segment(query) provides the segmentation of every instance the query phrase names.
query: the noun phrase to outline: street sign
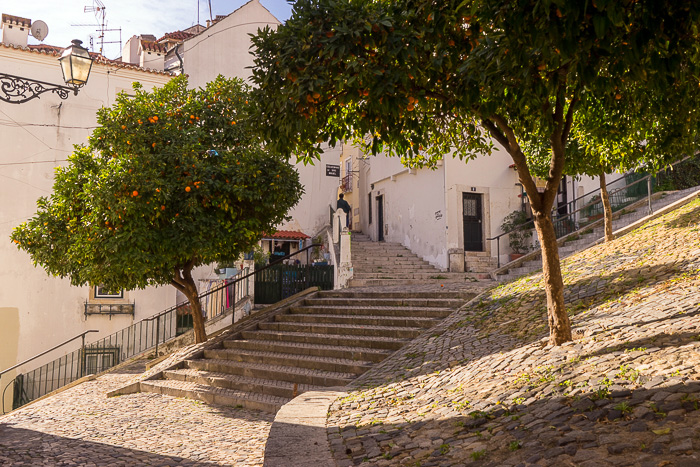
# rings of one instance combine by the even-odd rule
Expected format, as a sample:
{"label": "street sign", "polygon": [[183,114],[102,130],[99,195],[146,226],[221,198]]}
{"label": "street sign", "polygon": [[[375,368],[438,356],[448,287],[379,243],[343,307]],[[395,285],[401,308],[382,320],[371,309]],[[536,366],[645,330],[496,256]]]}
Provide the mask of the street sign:
{"label": "street sign", "polygon": [[340,165],[336,165],[326,164],[326,176],[336,177],[340,177]]}

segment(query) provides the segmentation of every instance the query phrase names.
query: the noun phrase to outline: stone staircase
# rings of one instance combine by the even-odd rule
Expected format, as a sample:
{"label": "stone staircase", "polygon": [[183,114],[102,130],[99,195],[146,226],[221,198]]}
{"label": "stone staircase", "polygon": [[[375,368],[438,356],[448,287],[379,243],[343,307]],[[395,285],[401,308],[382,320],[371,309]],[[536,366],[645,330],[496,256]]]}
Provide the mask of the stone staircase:
{"label": "stone staircase", "polygon": [[[604,237],[604,228],[602,224],[588,230],[584,230],[572,239],[559,246],[560,259],[563,259],[577,252],[589,247]],[[499,282],[505,282],[542,269],[541,255],[537,256],[517,266],[507,269],[507,273],[495,276]],[[633,223],[649,215],[648,207],[645,203],[642,207],[623,209],[621,215],[615,214],[613,221],[613,232]],[[667,193],[652,201],[652,208],[654,212],[698,190],[698,187]]]}
{"label": "stone staircase", "polygon": [[219,347],[204,351],[203,358],[182,361],[177,368],[164,371],[162,379],[142,381],[140,385],[142,391],[200,400],[214,404],[245,407],[274,413],[283,405],[301,392],[320,388],[345,385],[439,322],[472,297],[474,293],[458,292],[403,293],[359,292],[347,290],[319,292],[284,310],[269,321],[257,323],[257,329],[238,333],[235,338],[223,341]]}
{"label": "stone staircase", "polygon": [[497,268],[497,258],[491,256],[485,252],[469,252],[465,251],[465,270],[470,273],[480,274],[478,275],[487,274]]}
{"label": "stone staircase", "polygon": [[[475,274],[443,272],[418,256],[401,244],[384,242],[373,242],[365,234],[352,233],[351,254],[353,269],[353,276],[349,283],[349,287],[407,285],[424,284],[434,282],[447,283],[476,281]],[[482,274],[483,278],[488,278],[487,274]]]}

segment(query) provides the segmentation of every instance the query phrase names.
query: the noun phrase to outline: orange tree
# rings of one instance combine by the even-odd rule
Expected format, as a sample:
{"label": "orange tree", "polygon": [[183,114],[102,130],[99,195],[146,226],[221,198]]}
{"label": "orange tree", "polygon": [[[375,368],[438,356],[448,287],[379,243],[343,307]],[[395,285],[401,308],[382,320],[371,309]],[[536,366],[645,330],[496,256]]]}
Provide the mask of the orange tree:
{"label": "orange tree", "polygon": [[[692,1],[602,0],[576,2],[563,0],[406,0],[399,2],[376,0],[297,0],[292,17],[275,31],[264,29],[253,39],[256,53],[253,79],[261,109],[260,118],[267,142],[282,152],[310,160],[319,155],[321,142],[335,143],[357,137],[369,152],[400,156],[406,165],[429,166],[449,152],[466,160],[492,152],[496,142],[511,155],[531,204],[541,246],[551,345],[571,340],[570,322],[564,304],[563,283],[551,211],[566,162],[577,155],[566,152],[570,137],[579,118],[598,104],[607,110],[625,101],[630,109],[648,93],[658,96],[677,83],[693,82],[695,90],[686,97],[689,102],[697,97],[698,68],[696,64],[700,3]],[[634,118],[627,136],[639,139],[638,125],[643,119]],[[534,178],[539,173],[547,180],[543,194],[538,192]]]}
{"label": "orange tree", "polygon": [[248,91],[241,81],[218,78],[203,89],[188,90],[185,76],[173,79],[163,87],[147,93],[136,83],[134,98],[121,93],[112,107],[99,109],[97,116],[99,127],[92,133],[86,146],[76,146],[67,166],[57,169],[52,196],[39,199],[36,216],[14,230],[12,240],[50,274],[69,278],[74,285],[100,284],[110,289],[132,289],[171,284],[190,300],[196,342],[206,340],[201,305],[191,271],[198,265],[236,260],[241,254],[253,248],[265,231],[272,231],[303,193],[296,170],[282,157],[265,148],[250,130]]}

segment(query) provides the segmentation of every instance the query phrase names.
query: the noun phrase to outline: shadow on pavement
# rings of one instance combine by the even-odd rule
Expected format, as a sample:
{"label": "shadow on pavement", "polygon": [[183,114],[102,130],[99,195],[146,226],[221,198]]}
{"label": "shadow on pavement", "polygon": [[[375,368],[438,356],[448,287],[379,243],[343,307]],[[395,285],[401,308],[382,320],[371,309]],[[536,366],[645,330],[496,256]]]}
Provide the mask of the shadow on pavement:
{"label": "shadow on pavement", "polygon": [[[107,466],[211,466],[218,464],[170,456],[78,439],[67,438],[21,428],[16,428],[0,423],[0,465],[45,466],[89,465],[98,467]],[[157,440],[154,440],[154,450],[157,446]]]}
{"label": "shadow on pavement", "polygon": [[[519,465],[578,466],[637,465],[648,466],[700,466],[700,381],[691,381],[685,383],[650,389],[611,391],[590,390],[571,396],[557,396],[545,397],[528,405],[506,404],[493,404],[480,410],[464,409],[461,416],[433,415],[424,420],[400,423],[385,423],[381,420],[363,425],[349,425],[329,428],[329,440],[338,466],[363,465],[418,465],[422,467],[467,465],[484,466]],[[381,409],[382,399],[373,406]],[[404,413],[412,410],[406,406]]]}

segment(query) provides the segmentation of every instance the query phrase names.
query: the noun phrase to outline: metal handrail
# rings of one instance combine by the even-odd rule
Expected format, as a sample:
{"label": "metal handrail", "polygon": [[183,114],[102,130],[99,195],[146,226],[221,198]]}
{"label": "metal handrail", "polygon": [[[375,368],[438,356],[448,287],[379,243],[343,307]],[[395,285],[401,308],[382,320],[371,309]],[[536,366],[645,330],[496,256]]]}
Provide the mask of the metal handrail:
{"label": "metal handrail", "polygon": [[[168,319],[173,319],[173,314],[177,314],[178,310],[187,306],[189,302],[185,301],[149,317],[144,318],[124,329],[103,338],[95,343],[86,346],[85,341],[85,335],[91,332],[99,332],[95,330],[87,331],[53,348],[46,351],[3,371],[0,375],[8,372],[64,345],[82,336],[83,340],[81,349],[73,352],[79,352],[77,356],[84,356],[78,360],[77,377],[83,376],[86,371],[86,366],[85,353],[91,346],[98,345],[98,349],[101,342],[112,342],[113,336],[118,342],[121,334],[122,342],[126,331],[126,347],[129,347],[129,339],[133,329],[134,337],[134,352],[131,356],[147,351],[152,350],[155,345],[156,356],[157,355],[160,344],[167,342],[172,336],[172,330],[169,329]],[[217,314],[218,304],[213,308],[211,318],[222,316],[231,309],[232,323],[236,323],[236,303],[239,298],[237,291],[249,294],[250,291],[245,282],[251,277],[264,271],[278,264],[305,252],[308,260],[309,249],[323,245],[320,243],[314,243],[298,251],[275,260],[253,272],[249,273],[245,270],[232,280],[227,282],[222,285],[200,294],[198,296],[204,305],[209,309],[206,301],[213,300],[213,303],[218,302],[217,294],[225,293],[227,297],[225,306]],[[143,329],[143,324],[148,334],[149,322],[156,321],[156,325],[150,327],[155,329],[155,336],[151,333],[151,345],[148,344],[149,336],[138,338]],[[4,388],[3,395],[11,384],[17,384],[17,378],[15,378]],[[59,377],[60,378],[61,361],[64,357],[58,359]],[[245,290],[236,288],[242,283]],[[75,380],[74,376],[69,376],[69,382]],[[136,345],[136,339],[140,339],[138,345]],[[230,298],[233,289],[233,299]],[[44,382],[45,388],[49,386]],[[127,354],[125,358],[129,357],[127,349]],[[6,411],[3,404],[3,412]],[[66,356],[66,366],[68,361]],[[66,377],[64,373],[64,382]],[[145,345],[141,345],[142,341]],[[71,358],[71,366],[73,361]],[[161,343],[161,336],[163,340]],[[53,389],[53,382],[51,386]]]}
{"label": "metal handrail", "polygon": [[[535,229],[534,219],[532,219],[511,230],[490,238],[485,239],[488,241],[497,240],[497,264],[500,269],[500,238],[515,232],[526,230],[531,230]],[[557,221],[562,221],[568,218],[591,206],[601,203],[603,201],[599,199],[600,200],[591,200],[588,203],[572,212],[562,216],[557,216]],[[624,186],[609,192],[609,197],[619,192],[642,182],[650,183],[652,175],[652,173],[642,178]],[[599,188],[577,198],[566,204],[572,204],[590,195],[596,194],[599,190]],[[623,176],[605,185],[611,185],[625,178]],[[553,207],[550,213],[556,213],[558,209]],[[651,201],[649,201],[649,209],[651,214]],[[651,190],[649,190],[648,196],[651,196]]]}
{"label": "metal handrail", "polygon": [[61,347],[66,344],[75,340],[82,337],[82,347],[84,350],[85,344],[85,336],[89,333],[96,332],[100,332],[97,330],[88,330],[52,348],[34,356],[26,360],[7,369],[0,372],[0,377],[4,374],[15,369],[40,357],[48,353]]}
{"label": "metal handrail", "polygon": [[[98,330],[88,330],[45,351],[0,372],[0,379],[5,374],[51,352],[79,338],[82,338],[81,350],[84,355],[85,343],[85,337],[88,333],[99,332]],[[8,387],[16,381],[14,377],[5,387],[2,392],[2,413],[5,414],[5,394]],[[84,365],[81,365],[82,374],[84,374]]]}

